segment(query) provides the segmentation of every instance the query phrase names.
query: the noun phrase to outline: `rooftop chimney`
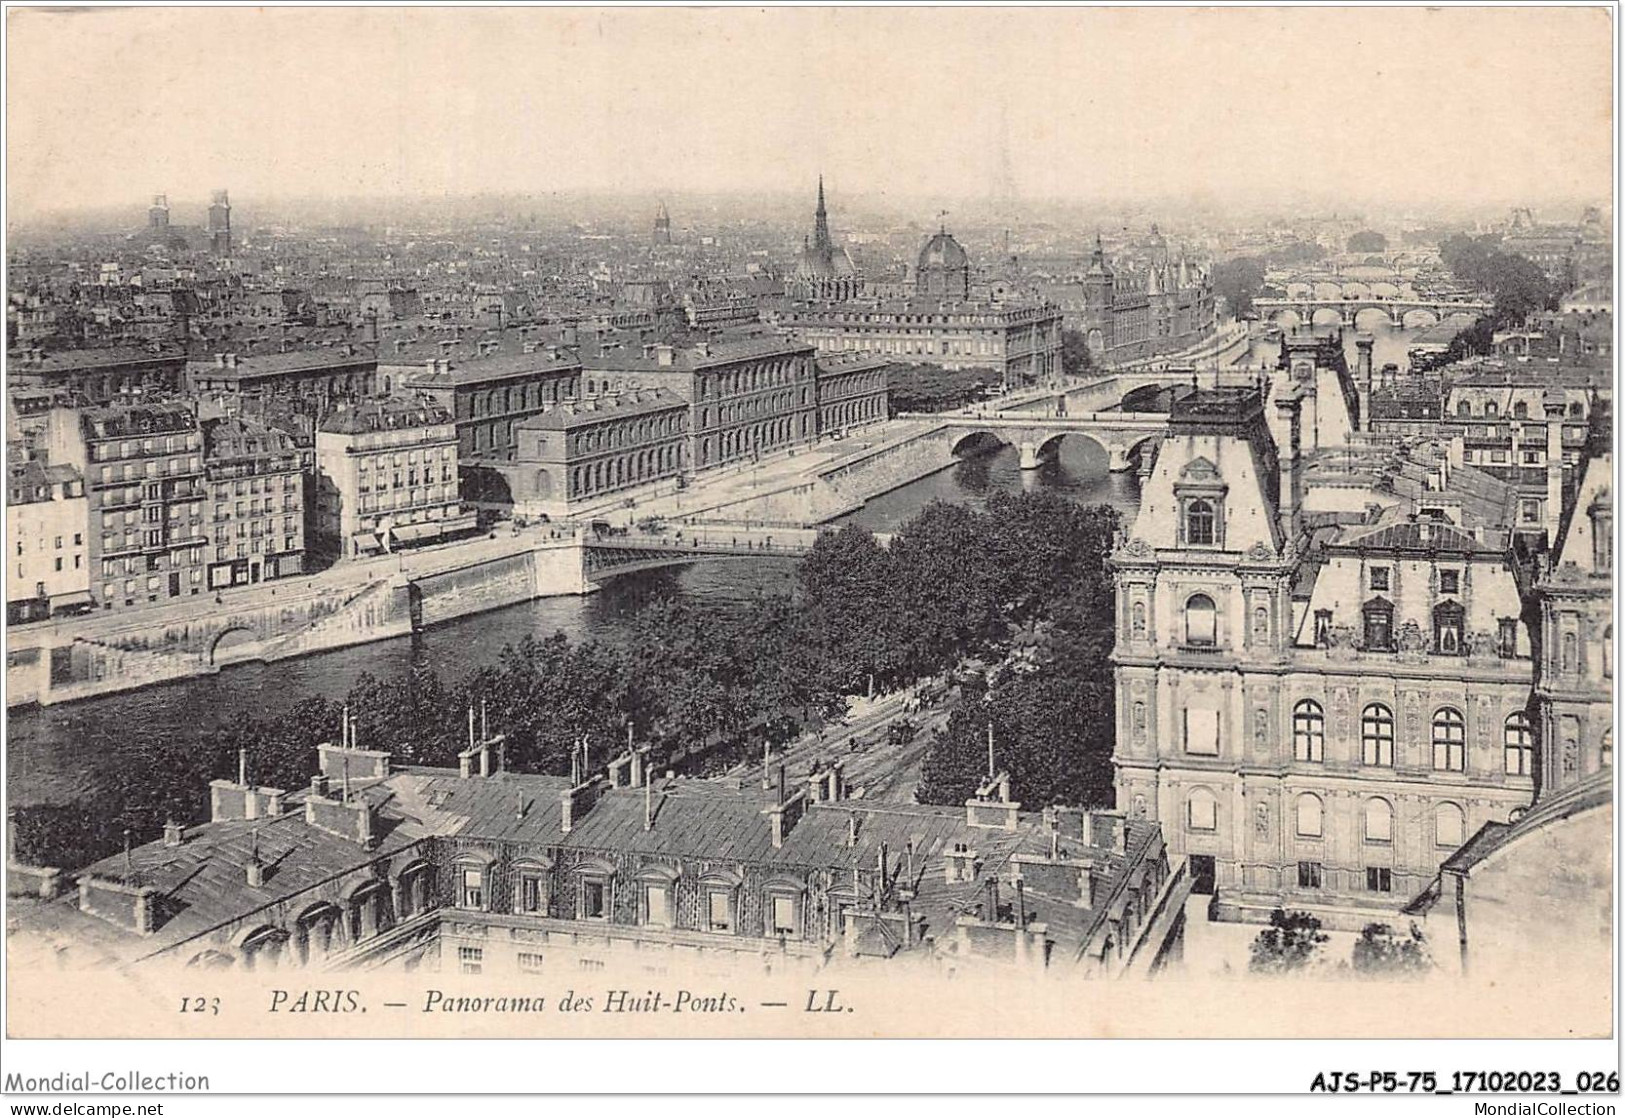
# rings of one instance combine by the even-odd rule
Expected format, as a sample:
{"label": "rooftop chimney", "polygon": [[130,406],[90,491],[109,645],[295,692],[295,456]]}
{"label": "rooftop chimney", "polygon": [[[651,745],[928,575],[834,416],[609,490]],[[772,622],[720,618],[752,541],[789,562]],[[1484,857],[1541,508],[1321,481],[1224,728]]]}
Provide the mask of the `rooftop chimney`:
{"label": "rooftop chimney", "polygon": [[1296,540],[1299,533],[1301,484],[1299,462],[1302,438],[1301,389],[1295,384],[1289,386],[1276,400],[1277,413],[1288,429],[1288,444],[1279,458],[1279,483],[1278,516],[1283,545]]}

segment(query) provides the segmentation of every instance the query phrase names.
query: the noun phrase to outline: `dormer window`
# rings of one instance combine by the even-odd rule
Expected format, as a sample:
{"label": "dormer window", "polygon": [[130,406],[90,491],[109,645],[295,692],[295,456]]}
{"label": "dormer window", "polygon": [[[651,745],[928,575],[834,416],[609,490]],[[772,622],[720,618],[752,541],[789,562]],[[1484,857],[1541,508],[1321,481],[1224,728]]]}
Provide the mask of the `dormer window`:
{"label": "dormer window", "polygon": [[1470,417],[1472,413],[1471,409],[1471,405],[1469,401],[1463,400],[1458,403],[1457,416],[1463,418]]}
{"label": "dormer window", "polygon": [[1464,609],[1457,603],[1447,601],[1434,609],[1435,651],[1442,654],[1453,655],[1460,654],[1463,650]]}
{"label": "dormer window", "polygon": [[1391,651],[1393,647],[1393,605],[1383,598],[1376,598],[1366,603],[1362,610],[1365,649],[1369,651]]}
{"label": "dormer window", "polygon": [[1321,609],[1314,612],[1314,643],[1316,647],[1324,648],[1329,645],[1332,610]]}
{"label": "dormer window", "polygon": [[1207,500],[1192,500],[1185,508],[1186,543],[1195,546],[1212,546],[1216,541],[1216,517],[1213,503]]}
{"label": "dormer window", "polygon": [[1509,659],[1517,656],[1518,643],[1517,618],[1498,618],[1497,643],[1497,652],[1500,657]]}

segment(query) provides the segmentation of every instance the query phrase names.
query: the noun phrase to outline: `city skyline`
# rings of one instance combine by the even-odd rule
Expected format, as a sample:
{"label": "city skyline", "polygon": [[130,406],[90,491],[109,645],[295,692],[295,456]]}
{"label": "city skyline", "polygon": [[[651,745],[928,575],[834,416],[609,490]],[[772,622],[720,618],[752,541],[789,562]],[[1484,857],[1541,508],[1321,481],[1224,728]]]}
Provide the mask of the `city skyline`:
{"label": "city skyline", "polygon": [[[984,12],[806,10],[617,12],[267,9],[192,12],[150,9],[67,14],[26,11],[12,14],[8,204],[13,222],[128,202],[151,192],[226,185],[244,196],[288,198],[340,195],[391,198],[561,193],[740,194],[789,191],[823,171],[849,197],[950,202],[1013,193],[1017,201],[1109,204],[1130,197],[1186,198],[1192,205],[1336,204],[1408,207],[1447,183],[1462,208],[1608,198],[1611,184],[1608,39],[1583,23],[1607,15],[1574,9],[1472,11],[1236,9],[1198,12],[1092,9],[1003,12],[995,27]],[[282,98],[284,112],[266,114],[265,97]]]}

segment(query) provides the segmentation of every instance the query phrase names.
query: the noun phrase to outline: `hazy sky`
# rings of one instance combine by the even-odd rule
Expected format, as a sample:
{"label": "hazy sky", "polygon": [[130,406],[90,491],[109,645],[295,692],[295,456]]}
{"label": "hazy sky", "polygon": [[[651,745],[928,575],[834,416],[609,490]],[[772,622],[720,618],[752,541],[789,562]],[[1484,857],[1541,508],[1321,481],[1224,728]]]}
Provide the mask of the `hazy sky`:
{"label": "hazy sky", "polygon": [[211,187],[229,186],[237,203],[278,195],[803,189],[820,170],[844,193],[985,197],[998,173],[1000,120],[1008,122],[1008,172],[1020,195],[1105,200],[1148,194],[1217,200],[1292,198],[1490,203],[1609,196],[1612,153],[1611,22],[1605,9],[620,9],[247,9],[11,10],[8,49],[8,198],[13,214],[127,203],[166,191],[174,204],[203,204]]}

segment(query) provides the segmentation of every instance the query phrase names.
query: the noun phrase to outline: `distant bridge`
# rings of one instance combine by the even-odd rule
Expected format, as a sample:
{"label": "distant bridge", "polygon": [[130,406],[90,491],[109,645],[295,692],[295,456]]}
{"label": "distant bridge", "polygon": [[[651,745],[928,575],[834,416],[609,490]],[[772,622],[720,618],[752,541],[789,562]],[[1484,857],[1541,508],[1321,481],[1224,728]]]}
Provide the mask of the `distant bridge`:
{"label": "distant bridge", "polygon": [[1290,311],[1303,324],[1335,323],[1348,327],[1357,327],[1362,317],[1369,323],[1371,317],[1368,312],[1376,312],[1395,328],[1420,325],[1425,318],[1428,325],[1436,324],[1456,314],[1476,317],[1492,309],[1493,304],[1484,301],[1420,297],[1390,297],[1349,295],[1345,286],[1335,294],[1294,295],[1290,293],[1286,298],[1256,298],[1253,304],[1260,317],[1270,321],[1277,321]]}
{"label": "distant bridge", "polygon": [[1019,448],[1021,469],[1034,469],[1058,453],[1061,441],[1070,436],[1080,436],[1096,443],[1107,453],[1109,470],[1120,471],[1131,470],[1142,452],[1160,441],[1167,428],[1167,414],[1122,412],[1089,412],[1078,414],[1040,414],[1032,412],[1009,411],[980,414],[956,414],[928,416],[938,422],[953,455],[960,456],[991,440]]}
{"label": "distant bridge", "polygon": [[[810,552],[820,534],[818,529],[703,523],[669,533],[586,534],[583,538],[582,573],[589,583],[646,570],[710,560],[800,557]],[[891,534],[878,533],[875,538],[883,546],[890,546]]]}

